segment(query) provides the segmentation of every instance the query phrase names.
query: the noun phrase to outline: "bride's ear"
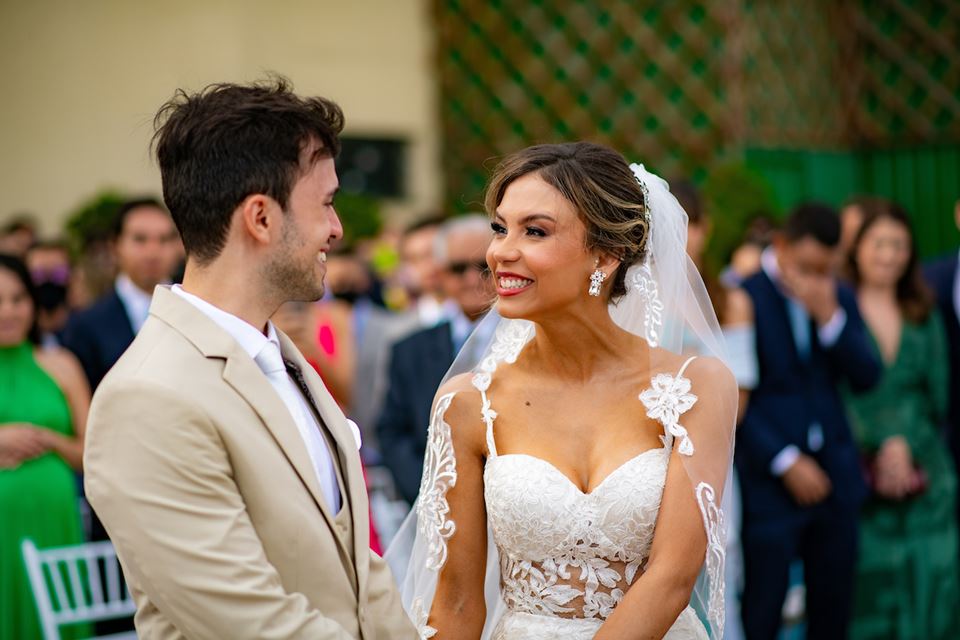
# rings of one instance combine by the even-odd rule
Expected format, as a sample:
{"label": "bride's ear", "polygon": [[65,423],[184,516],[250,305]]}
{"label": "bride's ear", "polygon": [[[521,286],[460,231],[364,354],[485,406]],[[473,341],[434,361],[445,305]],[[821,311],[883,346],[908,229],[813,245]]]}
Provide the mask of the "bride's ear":
{"label": "bride's ear", "polygon": [[601,252],[596,257],[597,260],[595,268],[602,270],[609,277],[613,276],[613,275],[619,267],[621,263],[621,260],[612,254],[605,252]]}

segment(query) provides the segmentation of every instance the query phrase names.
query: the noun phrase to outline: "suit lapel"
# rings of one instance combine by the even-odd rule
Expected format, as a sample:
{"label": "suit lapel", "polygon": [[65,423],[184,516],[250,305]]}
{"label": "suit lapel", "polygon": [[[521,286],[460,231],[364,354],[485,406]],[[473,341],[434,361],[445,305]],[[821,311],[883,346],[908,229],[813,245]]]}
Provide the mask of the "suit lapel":
{"label": "suit lapel", "polygon": [[[777,285],[769,276],[765,271],[760,271],[763,277],[763,281],[769,290],[770,295],[776,309],[777,322],[781,325],[781,330],[786,337],[789,344],[789,348],[794,356],[797,364],[801,367],[806,367],[807,365],[799,352],[795,335],[787,306],[789,304],[787,299]],[[810,338],[811,357],[813,350],[813,344],[815,332],[811,331]]]}
{"label": "suit lapel", "polygon": [[316,473],[300,433],[287,407],[257,366],[244,352],[232,357],[228,357],[223,370],[223,379],[239,393],[251,405],[284,453],[289,462],[308,489],[326,519],[333,526],[333,516],[327,505],[316,477]]}
{"label": "suit lapel", "polygon": [[185,300],[181,299],[166,286],[156,288],[150,313],[177,330],[195,345],[205,357],[225,360],[222,375],[224,381],[238,392],[255,411],[282,451],[290,464],[308,490],[343,552],[349,554],[341,538],[337,533],[334,518],[321,491],[314,467],[295,422],[283,401],[274,390],[257,365],[232,337],[212,320]]}
{"label": "suit lapel", "polygon": [[342,509],[350,509],[354,545],[353,554],[359,589],[363,590],[367,577],[367,564],[359,560],[365,556],[369,547],[369,531],[365,524],[369,522],[369,511],[365,481],[357,449],[357,443],[342,411],[328,391],[319,376],[288,337],[278,330],[282,356],[300,369],[316,410],[336,445],[336,451],[331,452],[338,464],[342,480],[340,490],[343,502]]}

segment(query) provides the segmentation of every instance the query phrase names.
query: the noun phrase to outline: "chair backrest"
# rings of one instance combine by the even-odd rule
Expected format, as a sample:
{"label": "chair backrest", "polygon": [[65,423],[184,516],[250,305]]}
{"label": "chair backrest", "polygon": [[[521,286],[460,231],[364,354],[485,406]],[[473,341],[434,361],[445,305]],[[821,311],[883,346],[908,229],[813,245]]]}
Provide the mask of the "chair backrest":
{"label": "chair backrest", "polygon": [[59,625],[111,619],[132,615],[136,610],[136,605],[124,583],[114,547],[109,541],[40,549],[29,539],[25,539],[20,546],[39,613],[45,640],[60,640]]}

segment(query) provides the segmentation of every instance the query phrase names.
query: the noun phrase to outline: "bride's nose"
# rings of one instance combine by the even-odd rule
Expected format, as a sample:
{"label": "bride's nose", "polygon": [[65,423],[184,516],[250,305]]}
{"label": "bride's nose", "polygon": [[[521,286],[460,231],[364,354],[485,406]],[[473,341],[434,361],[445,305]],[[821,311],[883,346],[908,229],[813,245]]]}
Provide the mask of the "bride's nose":
{"label": "bride's nose", "polygon": [[517,261],[520,257],[520,252],[514,240],[508,234],[506,237],[496,238],[491,242],[488,251],[488,263],[492,263],[495,265],[499,263],[509,263]]}

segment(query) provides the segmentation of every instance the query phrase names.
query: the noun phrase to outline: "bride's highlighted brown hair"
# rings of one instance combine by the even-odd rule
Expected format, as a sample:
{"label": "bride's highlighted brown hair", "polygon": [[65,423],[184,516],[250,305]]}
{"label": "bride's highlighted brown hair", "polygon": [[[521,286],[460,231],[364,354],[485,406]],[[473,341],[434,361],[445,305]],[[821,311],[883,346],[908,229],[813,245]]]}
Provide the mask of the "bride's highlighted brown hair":
{"label": "bride's highlighted brown hair", "polygon": [[644,260],[649,232],[649,217],[643,189],[623,156],[608,147],[588,142],[533,145],[505,158],[495,169],[485,195],[485,209],[490,216],[494,215],[509,185],[520,177],[534,173],[557,190],[574,206],[586,228],[586,249],[605,251],[622,262],[612,278],[611,298],[615,299],[626,294],[625,276],[627,268]]}

